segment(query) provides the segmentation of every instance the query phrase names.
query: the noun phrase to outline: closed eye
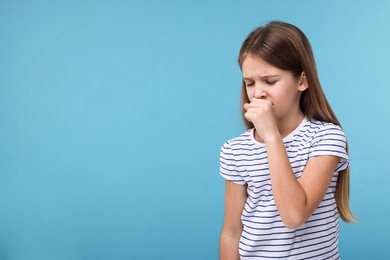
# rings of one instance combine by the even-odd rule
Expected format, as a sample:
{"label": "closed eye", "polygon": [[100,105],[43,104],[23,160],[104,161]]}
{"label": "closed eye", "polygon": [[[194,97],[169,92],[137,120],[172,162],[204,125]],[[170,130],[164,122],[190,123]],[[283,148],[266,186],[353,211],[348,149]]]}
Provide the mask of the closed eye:
{"label": "closed eye", "polygon": [[250,87],[254,85],[254,82],[247,82],[245,83],[246,87]]}
{"label": "closed eye", "polygon": [[270,85],[274,85],[277,81],[273,81],[267,80],[266,81],[265,80],[266,84]]}

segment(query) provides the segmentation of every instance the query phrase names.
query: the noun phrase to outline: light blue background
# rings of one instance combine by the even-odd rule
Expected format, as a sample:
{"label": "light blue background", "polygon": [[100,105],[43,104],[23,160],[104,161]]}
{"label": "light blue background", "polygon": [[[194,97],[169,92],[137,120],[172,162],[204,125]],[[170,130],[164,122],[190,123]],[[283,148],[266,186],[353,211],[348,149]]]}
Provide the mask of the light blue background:
{"label": "light blue background", "polygon": [[351,180],[351,207],[361,223],[341,226],[340,251],[343,259],[386,259],[390,239],[389,154],[389,117],[390,1],[311,1],[76,1],[2,1],[0,8],[0,259],[12,260],[189,259],[217,259],[219,238],[223,217],[224,181],[219,175],[219,150],[223,142],[244,131],[239,112],[240,72],[236,59],[242,41],[252,29],[276,18],[295,24],[304,31],[312,43],[323,87],[348,136],[352,163]]}

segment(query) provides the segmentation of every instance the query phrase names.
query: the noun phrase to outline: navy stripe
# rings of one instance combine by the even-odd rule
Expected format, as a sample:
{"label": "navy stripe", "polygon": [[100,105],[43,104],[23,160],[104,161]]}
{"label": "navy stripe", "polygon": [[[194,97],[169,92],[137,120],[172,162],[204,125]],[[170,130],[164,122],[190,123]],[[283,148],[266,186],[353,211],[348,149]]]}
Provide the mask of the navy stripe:
{"label": "navy stripe", "polygon": [[[320,248],[319,249],[305,252],[302,252],[294,254],[290,254],[282,256],[267,256],[261,255],[262,258],[266,258],[279,259],[283,258],[296,256],[313,252],[325,249],[330,247],[334,245],[337,241],[336,239],[331,245]],[[240,250],[248,252],[274,252],[278,253],[285,252],[289,252],[290,250],[271,251],[267,250],[259,250],[249,251],[245,250],[240,247]],[[240,254],[240,256],[245,257],[259,257],[259,255],[244,255]],[[321,242],[320,243],[314,244],[312,245],[318,245],[324,242]],[[310,256],[310,258],[316,257],[314,256]],[[325,242],[329,242],[330,241],[325,241]],[[299,247],[302,248],[304,248],[303,247]],[[305,247],[307,246],[303,246]]]}
{"label": "navy stripe", "polygon": [[[251,252],[288,252],[292,249],[280,250],[255,250],[249,251],[244,249],[240,247],[240,248],[242,251]],[[332,238],[331,238],[327,240],[312,244],[303,246],[300,246],[300,249],[313,246],[319,245],[324,243],[331,242],[332,240],[335,240],[333,236]],[[295,256],[303,254],[310,252],[318,251],[322,249],[327,248],[325,247],[314,250],[305,252],[303,252],[295,254],[290,254],[287,256]],[[336,242],[334,241],[333,241],[333,243]],[[240,244],[242,244],[241,242]],[[263,255],[262,257],[264,257]]]}
{"label": "navy stripe", "polygon": [[[286,246],[291,246],[297,243],[295,242],[289,242],[291,243],[273,244],[262,244],[256,247],[262,246],[267,247],[277,246],[281,247]],[[332,234],[325,234],[327,235],[323,235],[315,237],[314,237],[307,239],[300,240],[299,243],[307,242],[313,240],[315,240],[331,236],[332,235],[332,238],[330,239],[334,239],[333,235]],[[280,239],[270,239],[258,240],[259,243],[259,241],[261,242],[279,240],[284,240],[286,239],[282,239],[278,238]],[[243,242],[240,243],[243,244],[247,246],[252,246]],[[252,240],[248,239],[244,236],[242,236],[246,239],[250,241]]]}
{"label": "navy stripe", "polygon": [[[297,238],[308,236],[314,234],[322,233],[328,231],[332,229],[334,229],[334,227],[329,227],[327,228],[322,230],[314,231],[316,232],[311,232],[303,234],[298,234],[294,237]],[[255,242],[272,241],[277,240],[275,241],[290,240],[290,237],[283,238],[279,238],[265,239],[264,238],[257,240],[250,239],[243,235],[244,238],[250,241]],[[332,234],[326,234],[329,235],[334,235]],[[245,233],[248,233],[246,230]]]}

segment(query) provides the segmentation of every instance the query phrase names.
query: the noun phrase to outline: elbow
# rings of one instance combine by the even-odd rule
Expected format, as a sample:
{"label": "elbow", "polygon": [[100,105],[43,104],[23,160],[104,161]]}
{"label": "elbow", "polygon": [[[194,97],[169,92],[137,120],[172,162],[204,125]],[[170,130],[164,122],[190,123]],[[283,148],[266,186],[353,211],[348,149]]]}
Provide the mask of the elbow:
{"label": "elbow", "polygon": [[296,229],[305,223],[307,219],[307,217],[299,214],[298,216],[298,214],[294,216],[282,217],[282,221],[285,226],[289,229]]}
{"label": "elbow", "polygon": [[239,241],[241,236],[242,231],[242,227],[241,229],[238,229],[228,230],[224,228],[221,233],[220,238],[220,242],[227,241]]}
{"label": "elbow", "polygon": [[291,229],[296,229],[304,223],[305,222],[295,222],[289,221],[287,222],[283,221],[283,222],[286,227],[286,228]]}

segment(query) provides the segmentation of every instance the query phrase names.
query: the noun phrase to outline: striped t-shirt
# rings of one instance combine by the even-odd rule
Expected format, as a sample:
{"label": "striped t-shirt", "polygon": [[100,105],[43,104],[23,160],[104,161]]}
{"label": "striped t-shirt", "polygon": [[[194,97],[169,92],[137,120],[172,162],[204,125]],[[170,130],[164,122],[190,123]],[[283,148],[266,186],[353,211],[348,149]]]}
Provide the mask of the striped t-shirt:
{"label": "striped t-shirt", "polygon": [[285,227],[276,208],[271,186],[271,182],[265,144],[259,142],[254,139],[254,129],[249,129],[238,137],[232,139],[223,144],[220,155],[220,174],[229,181],[242,185],[246,185],[248,194],[241,218],[243,226],[243,231],[240,239],[239,252],[241,259],[338,259],[339,216],[335,200],[335,191],[339,172],[349,166],[349,159],[346,149],[346,139],[343,131],[339,126],[329,123],[313,120],[309,120],[305,118],[295,130],[283,139],[290,163],[298,181],[308,161],[314,157],[324,155],[332,155],[340,157],[340,160],[324,198],[312,215],[304,224],[294,230]]}

